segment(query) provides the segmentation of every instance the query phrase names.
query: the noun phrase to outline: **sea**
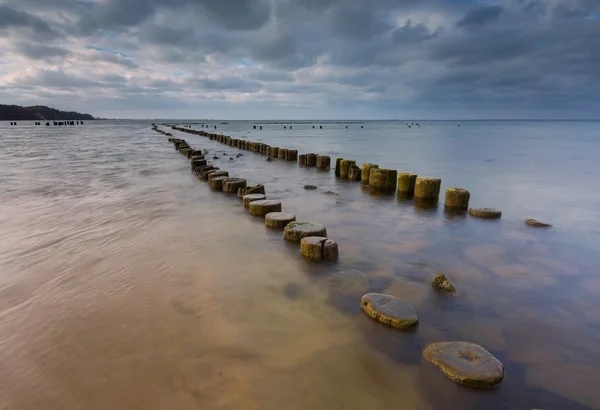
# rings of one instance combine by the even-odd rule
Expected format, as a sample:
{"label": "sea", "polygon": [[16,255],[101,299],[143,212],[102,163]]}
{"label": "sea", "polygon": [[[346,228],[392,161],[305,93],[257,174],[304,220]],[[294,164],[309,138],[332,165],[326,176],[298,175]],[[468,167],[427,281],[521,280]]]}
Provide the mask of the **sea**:
{"label": "sea", "polygon": [[[35,126],[34,122],[0,123],[0,410],[201,409],[376,409],[433,410],[599,409],[600,323],[600,121],[250,121],[157,119],[88,121],[76,126]],[[283,241],[282,232],[265,227],[264,220],[250,215],[237,196],[214,192],[191,172],[189,160],[177,152],[165,136],[150,129],[153,124],[204,151],[209,162],[252,185],[264,184],[267,198],[281,200],[283,209],[299,219],[322,223],[339,246],[339,261],[316,263],[301,257],[298,245]],[[279,160],[266,161],[264,156],[174,130],[164,124],[178,124],[299,151],[378,164],[382,168],[442,178],[442,199],[437,207],[423,208],[409,200],[371,191],[368,186],[335,178],[334,173]],[[505,380],[495,389],[477,390],[455,384],[421,355],[429,343],[463,340],[481,345],[504,364]],[[416,331],[398,331],[368,317],[361,309],[360,297],[369,292],[387,293],[410,302],[420,318]],[[470,206],[501,209],[502,219],[486,220],[444,211],[443,192],[448,187],[464,188],[471,192]],[[437,272],[443,272],[456,286],[456,294],[440,294],[429,283]],[[553,224],[551,228],[534,228],[523,223],[529,217]]]}

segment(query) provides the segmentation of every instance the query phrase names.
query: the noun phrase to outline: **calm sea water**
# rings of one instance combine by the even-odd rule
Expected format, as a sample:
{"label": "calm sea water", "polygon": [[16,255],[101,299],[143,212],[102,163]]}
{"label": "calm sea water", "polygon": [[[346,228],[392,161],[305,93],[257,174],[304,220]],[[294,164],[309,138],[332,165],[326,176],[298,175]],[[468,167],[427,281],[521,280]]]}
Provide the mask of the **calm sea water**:
{"label": "calm sea water", "polygon": [[[77,127],[39,127],[21,121],[17,127],[0,122],[0,409],[305,409],[309,408],[370,409],[600,409],[596,377],[600,359],[600,276],[600,191],[596,188],[600,167],[600,122],[419,122],[420,127],[407,128],[407,122],[303,123],[206,122],[218,132],[306,152],[326,154],[442,178],[443,188],[453,186],[471,190],[471,206],[501,208],[502,220],[490,221],[445,215],[443,208],[424,210],[392,196],[375,196],[359,184],[337,180],[333,174],[282,161],[266,162],[262,156],[228,147],[202,137],[174,132],[195,147],[209,150],[214,163],[231,174],[266,186],[268,198],[282,200],[284,211],[327,225],[329,236],[340,244],[340,261],[332,264],[312,264],[300,257],[298,247],[283,242],[281,232],[266,230],[262,219],[249,216],[236,197],[213,192],[190,172],[188,161],[161,135],[150,130],[151,121],[96,121]],[[464,340],[481,344],[504,363],[507,377],[497,390],[481,392],[457,386],[421,359],[421,351],[430,342]],[[415,333],[394,332],[360,312],[359,297],[369,291],[389,293],[408,300],[419,313],[420,325]],[[459,290],[453,297],[433,292],[429,279],[438,270],[447,274]],[[553,223],[550,229],[533,229],[522,223],[529,216]],[[316,191],[304,191],[305,183],[319,186]]]}

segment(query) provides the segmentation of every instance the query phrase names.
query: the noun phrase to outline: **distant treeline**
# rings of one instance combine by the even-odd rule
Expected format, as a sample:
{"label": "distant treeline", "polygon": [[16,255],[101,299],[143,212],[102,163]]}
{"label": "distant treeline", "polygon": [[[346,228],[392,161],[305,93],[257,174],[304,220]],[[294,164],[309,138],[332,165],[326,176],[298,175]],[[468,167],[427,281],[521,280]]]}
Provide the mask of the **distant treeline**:
{"label": "distant treeline", "polygon": [[14,105],[0,105],[0,121],[26,121],[31,120],[35,121],[40,120],[60,121],[67,120],[94,120],[93,116],[89,114],[83,114],[76,112],[70,112],[57,110],[46,106],[33,106],[25,107]]}

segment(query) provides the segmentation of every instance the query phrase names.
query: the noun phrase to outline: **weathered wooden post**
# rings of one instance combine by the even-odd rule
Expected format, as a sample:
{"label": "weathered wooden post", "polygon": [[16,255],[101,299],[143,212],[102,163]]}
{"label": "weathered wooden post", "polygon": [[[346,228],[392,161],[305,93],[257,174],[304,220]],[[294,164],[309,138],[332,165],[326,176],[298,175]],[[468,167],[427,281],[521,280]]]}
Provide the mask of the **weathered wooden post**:
{"label": "weathered wooden post", "polygon": [[372,169],[376,169],[379,168],[378,165],[370,163],[364,163],[362,166],[361,179],[361,183],[364,184],[369,184],[370,174]]}
{"label": "weathered wooden post", "polygon": [[403,172],[398,174],[398,196],[404,198],[412,198],[414,195],[415,185],[417,177],[417,174],[411,173]]}
{"label": "weathered wooden post", "polygon": [[371,169],[369,184],[372,187],[376,190],[382,192],[394,192],[396,188],[397,171],[389,169],[382,169],[378,168],[376,169]]}
{"label": "weathered wooden post", "polygon": [[460,188],[447,188],[445,196],[445,207],[451,209],[457,210],[464,211],[468,210],[468,206],[470,198],[470,194],[467,190]]}
{"label": "weathered wooden post", "polygon": [[340,165],[340,177],[343,178],[347,179],[348,178],[351,165],[355,165],[357,161],[351,160],[341,160]]}
{"label": "weathered wooden post", "polygon": [[329,156],[323,155],[317,155],[316,160],[316,167],[320,169],[326,169],[330,168],[331,159]]}

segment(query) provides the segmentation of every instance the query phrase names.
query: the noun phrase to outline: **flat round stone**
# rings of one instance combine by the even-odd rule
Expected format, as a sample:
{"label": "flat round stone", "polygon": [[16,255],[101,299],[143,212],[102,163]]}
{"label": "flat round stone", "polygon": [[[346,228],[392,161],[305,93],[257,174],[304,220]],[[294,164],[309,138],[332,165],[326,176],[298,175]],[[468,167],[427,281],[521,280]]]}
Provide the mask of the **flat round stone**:
{"label": "flat round stone", "polygon": [[413,327],[418,324],[418,317],[413,307],[405,300],[389,295],[374,293],[367,293],[361,299],[361,307],[367,314],[373,318],[398,329],[408,329]]}
{"label": "flat round stone", "polygon": [[488,219],[499,219],[501,216],[501,211],[496,209],[490,208],[482,208],[474,209],[476,208],[472,208],[468,211],[471,216]]}
{"label": "flat round stone", "polygon": [[265,225],[271,228],[278,229],[283,229],[290,223],[296,221],[296,216],[290,213],[280,212],[272,212],[265,215]]}
{"label": "flat round stone", "polygon": [[424,358],[440,368],[447,377],[457,383],[473,387],[486,388],[495,386],[503,380],[504,372],[503,364],[490,353],[482,347],[476,344],[467,342],[444,342],[429,344],[423,352]]}

